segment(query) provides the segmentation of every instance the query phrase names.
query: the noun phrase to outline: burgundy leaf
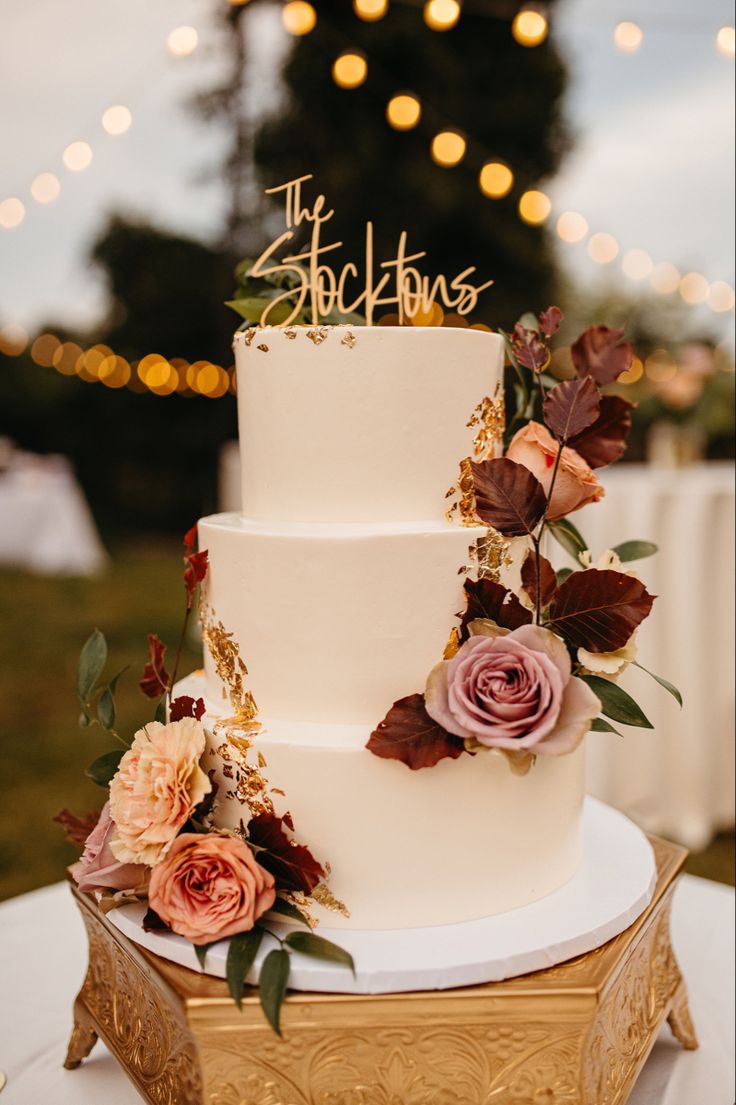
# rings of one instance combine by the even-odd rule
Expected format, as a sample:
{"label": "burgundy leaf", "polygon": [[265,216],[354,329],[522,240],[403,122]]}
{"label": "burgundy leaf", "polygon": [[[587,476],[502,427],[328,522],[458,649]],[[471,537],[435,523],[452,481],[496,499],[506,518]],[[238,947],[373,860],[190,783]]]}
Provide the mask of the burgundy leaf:
{"label": "burgundy leaf", "polygon": [[514,593],[493,580],[485,579],[476,581],[466,580],[464,585],[467,601],[467,608],[463,615],[461,627],[461,636],[464,641],[468,637],[467,627],[470,622],[476,619],[489,619],[501,627],[513,630],[532,621],[532,612],[522,605]]}
{"label": "burgundy leaf", "polygon": [[177,721],[189,717],[199,720],[205,712],[205,704],[202,698],[195,699],[190,696],[183,695],[178,697],[171,702],[169,717],[170,721]]}
{"label": "burgundy leaf", "polygon": [[521,536],[531,534],[545,512],[547,501],[542,485],[528,468],[507,458],[494,458],[477,463],[470,461],[474,484],[476,511],[480,518],[506,536]]}
{"label": "burgundy leaf", "polygon": [[599,416],[591,426],[568,443],[592,468],[599,468],[612,463],[620,458],[626,450],[626,439],[631,426],[631,412],[634,408],[634,404],[619,395],[606,395],[601,397]]}
{"label": "burgundy leaf", "polygon": [[600,407],[600,394],[592,376],[583,377],[559,383],[548,392],[543,405],[544,421],[558,441],[565,443],[591,426],[598,418]]}
{"label": "burgundy leaf", "polygon": [[584,331],[571,347],[571,355],[579,376],[590,375],[601,386],[614,382],[620,375],[631,367],[633,352],[632,346],[627,342],[619,343],[624,331],[599,325],[591,327]]}
{"label": "burgundy leaf", "polygon": [[385,718],[371,735],[366,746],[374,755],[384,758],[399,760],[413,770],[433,766],[444,758],[458,758],[464,751],[464,744],[462,740],[448,733],[430,717],[426,710],[424,696],[420,694],[414,694],[395,702]]}
{"label": "burgundy leaf", "polygon": [[101,811],[90,811],[82,817],[78,817],[69,810],[65,808],[51,820],[62,825],[68,840],[83,849],[89,835],[97,825]]}
{"label": "burgundy leaf", "polygon": [[188,554],[192,553],[197,542],[198,532],[198,527],[196,522],[187,532],[184,536],[183,541],[186,553]]}
{"label": "burgundy leaf", "polygon": [[288,835],[283,826],[293,829],[293,822],[288,814],[283,818],[271,813],[266,812],[251,820],[248,826],[248,842],[257,849],[257,861],[275,877],[278,889],[297,891],[309,895],[326,875],[324,868],[312,855],[307,847],[299,844]]}
{"label": "burgundy leaf", "polygon": [[148,634],[149,659],[145,666],[143,676],[139,684],[141,691],[149,698],[159,698],[168,690],[170,678],[164,667],[164,660],[166,652],[166,647],[155,634]]}
{"label": "burgundy leaf", "polygon": [[641,581],[632,576],[612,570],[589,569],[572,573],[560,586],[549,610],[549,626],[570,644],[596,653],[614,651],[624,646],[638,626],[649,614],[654,600]]}
{"label": "burgundy leaf", "polygon": [[[539,572],[540,586],[540,606],[543,608],[549,605],[557,592],[557,579],[555,571],[549,561],[545,558],[540,556]],[[529,550],[522,567],[521,574],[522,585],[532,602],[536,605],[538,588],[536,556],[533,550]]]}
{"label": "burgundy leaf", "polygon": [[541,332],[548,338],[552,337],[557,331],[564,316],[560,309],[555,306],[550,306],[547,310],[540,313],[539,317],[539,321]]}
{"label": "burgundy leaf", "polygon": [[205,578],[208,567],[208,550],[196,553],[191,553],[184,557],[185,568],[184,573],[184,580],[187,597],[187,609],[191,610],[193,605],[195,589]]}
{"label": "burgundy leaf", "polygon": [[519,363],[525,367],[535,372],[542,372],[550,362],[550,351],[536,330],[526,328],[520,323],[516,323],[511,339],[511,347]]}
{"label": "burgundy leaf", "polygon": [[171,931],[170,926],[166,924],[156,912],[149,906],[141,922],[143,928],[145,932],[167,931]]}

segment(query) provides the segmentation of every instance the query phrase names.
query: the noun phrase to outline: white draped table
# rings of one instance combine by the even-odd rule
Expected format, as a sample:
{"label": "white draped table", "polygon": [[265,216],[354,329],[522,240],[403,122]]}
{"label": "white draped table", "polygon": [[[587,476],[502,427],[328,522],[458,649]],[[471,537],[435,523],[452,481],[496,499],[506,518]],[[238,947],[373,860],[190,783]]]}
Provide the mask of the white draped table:
{"label": "white draped table", "polygon": [[45,457],[16,453],[10,468],[0,472],[0,567],[17,567],[43,574],[91,575],[100,571],[105,565],[107,558],[86,500],[68,462],[62,457]]}
{"label": "white draped table", "polygon": [[[0,1068],[8,1077],[0,1098],[2,1105],[136,1105],[141,1099],[106,1048],[98,1042],[89,1059],[75,1072],[61,1068],[72,1023],[72,1005],[86,968],[86,937],[67,885],[57,884],[0,904]],[[673,944],[689,989],[691,1011],[701,1045],[699,1051],[685,1052],[673,1039],[665,1025],[630,1098],[629,1105],[732,1105],[734,1098],[734,1037],[733,950],[734,891],[718,884],[685,875],[676,893],[673,911]]]}

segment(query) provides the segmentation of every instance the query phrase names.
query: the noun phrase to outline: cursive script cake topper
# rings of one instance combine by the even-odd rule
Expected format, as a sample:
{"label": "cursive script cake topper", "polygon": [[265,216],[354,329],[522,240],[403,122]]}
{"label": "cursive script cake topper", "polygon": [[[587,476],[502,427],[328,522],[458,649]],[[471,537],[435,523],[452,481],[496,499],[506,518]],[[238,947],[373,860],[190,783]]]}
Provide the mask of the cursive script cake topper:
{"label": "cursive script cake topper", "polygon": [[[337,271],[324,261],[325,256],[340,248],[343,242],[322,243],[322,230],[334,214],[334,209],[327,210],[324,193],[309,206],[302,200],[302,184],[313,179],[313,174],[308,174],[266,190],[269,195],[283,195],[286,228],[261,254],[249,270],[249,277],[283,282],[284,290],[269,302],[260,317],[260,326],[267,325],[274,311],[279,325],[287,326],[299,319],[304,309],[309,308],[313,325],[337,315],[348,316],[358,311],[364,314],[366,325],[372,325],[377,307],[393,307],[401,324],[419,314],[427,314],[436,301],[464,316],[476,307],[480,293],[492,285],[493,279],[476,285],[472,279],[477,267],[471,265],[451,279],[440,275],[431,280],[413,264],[426,256],[426,251],[407,252],[408,231],[401,231],[395,257],[379,262],[377,272],[374,267],[373,222],[367,222],[365,236],[365,274],[361,283],[358,265],[349,260]],[[294,238],[302,223],[312,228],[307,246],[302,250],[277,258],[276,254]],[[290,306],[291,310],[284,318],[284,309]]]}

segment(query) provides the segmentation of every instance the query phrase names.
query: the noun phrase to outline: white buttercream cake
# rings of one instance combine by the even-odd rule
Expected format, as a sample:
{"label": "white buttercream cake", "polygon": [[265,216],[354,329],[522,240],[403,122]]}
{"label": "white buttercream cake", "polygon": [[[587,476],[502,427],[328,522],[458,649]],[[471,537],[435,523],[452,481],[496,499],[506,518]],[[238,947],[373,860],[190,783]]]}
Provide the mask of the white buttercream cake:
{"label": "white buttercream cake", "polygon": [[[268,801],[279,816],[291,812],[298,835],[330,869],[330,892],[346,909],[314,908],[326,928],[393,929],[463,922],[523,906],[561,887],[579,867],[584,753],[540,758],[532,771],[522,777],[499,755],[464,756],[417,771],[366,751],[368,737],[395,700],[422,690],[429,671],[439,660],[463,603],[463,580],[477,568],[468,557],[487,530],[448,510],[448,488],[457,486],[459,462],[478,453],[478,413],[484,401],[502,394],[503,348],[500,336],[472,328],[338,327],[255,328],[237,333],[235,345],[242,474],[243,513],[210,516],[199,522],[199,546],[210,554],[203,599],[205,670],[182,681],[176,692],[204,698],[209,746],[205,765],[215,770],[215,824],[235,829]],[[481,439],[481,448],[494,449],[497,442]]]}

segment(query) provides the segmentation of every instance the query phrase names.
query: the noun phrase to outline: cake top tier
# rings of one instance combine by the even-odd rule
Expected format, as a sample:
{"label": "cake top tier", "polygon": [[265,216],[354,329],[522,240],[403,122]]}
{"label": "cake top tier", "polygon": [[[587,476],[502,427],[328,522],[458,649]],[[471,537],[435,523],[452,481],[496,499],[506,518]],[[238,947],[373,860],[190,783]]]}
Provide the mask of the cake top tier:
{"label": "cake top tier", "polygon": [[492,455],[502,423],[503,346],[501,336],[480,330],[444,327],[354,327],[338,326],[252,328],[235,334],[243,512],[254,519],[325,522],[441,520],[447,508],[446,491],[456,483],[461,459]]}

